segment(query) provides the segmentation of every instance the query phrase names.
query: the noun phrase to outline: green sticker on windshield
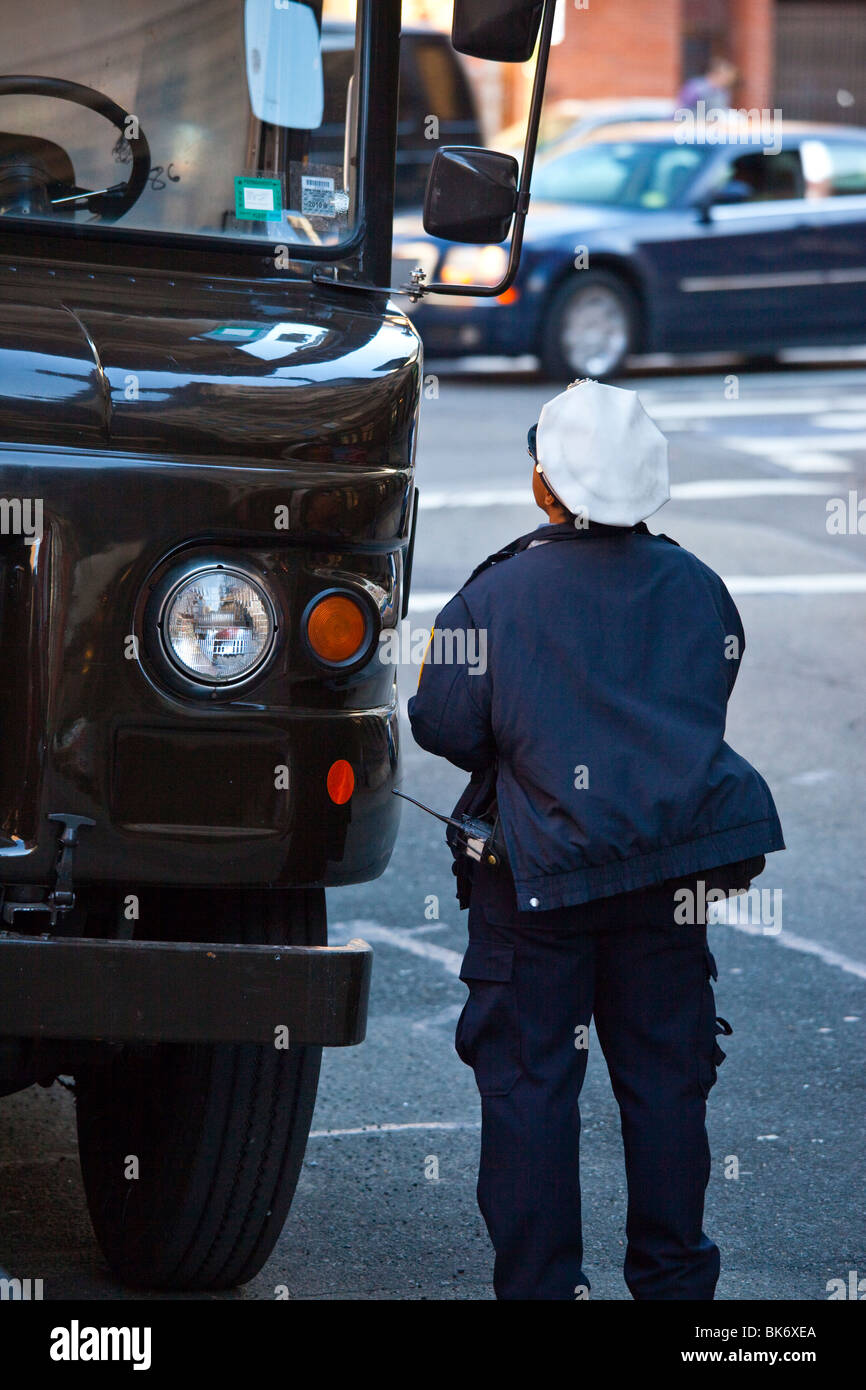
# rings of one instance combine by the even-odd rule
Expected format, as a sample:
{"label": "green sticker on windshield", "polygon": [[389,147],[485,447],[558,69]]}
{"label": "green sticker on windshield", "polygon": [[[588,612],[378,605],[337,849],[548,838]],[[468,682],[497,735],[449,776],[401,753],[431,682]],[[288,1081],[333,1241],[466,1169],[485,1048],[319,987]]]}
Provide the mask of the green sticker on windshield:
{"label": "green sticker on windshield", "polygon": [[281,183],[278,179],[238,176],[234,178],[235,196],[235,214],[238,219],[255,220],[283,220]]}

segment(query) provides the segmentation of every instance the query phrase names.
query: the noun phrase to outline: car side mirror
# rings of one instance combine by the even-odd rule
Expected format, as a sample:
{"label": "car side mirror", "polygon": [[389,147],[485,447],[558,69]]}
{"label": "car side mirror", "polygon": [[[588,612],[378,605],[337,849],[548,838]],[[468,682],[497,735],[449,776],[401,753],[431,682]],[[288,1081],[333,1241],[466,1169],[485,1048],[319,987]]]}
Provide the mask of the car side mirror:
{"label": "car side mirror", "polygon": [[507,238],[517,203],[519,161],[511,155],[476,147],[440,147],[435,154],[428,179],[423,210],[423,227],[428,234],[447,240],[476,244],[501,243]]}
{"label": "car side mirror", "polygon": [[498,62],[526,62],[532,56],[539,28],[544,0],[454,0],[452,31],[452,45],[454,49],[470,56]]}

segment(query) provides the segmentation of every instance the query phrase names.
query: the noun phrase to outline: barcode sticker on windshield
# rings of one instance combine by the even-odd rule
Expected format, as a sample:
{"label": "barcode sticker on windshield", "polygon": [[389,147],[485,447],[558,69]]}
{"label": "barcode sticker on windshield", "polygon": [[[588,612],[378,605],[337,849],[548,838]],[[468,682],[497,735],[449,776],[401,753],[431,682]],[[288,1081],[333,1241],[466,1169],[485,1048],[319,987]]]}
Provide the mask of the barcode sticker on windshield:
{"label": "barcode sticker on windshield", "polygon": [[314,215],[332,217],[336,216],[335,199],[335,183],[333,178],[306,176],[301,177],[301,214],[306,215]]}

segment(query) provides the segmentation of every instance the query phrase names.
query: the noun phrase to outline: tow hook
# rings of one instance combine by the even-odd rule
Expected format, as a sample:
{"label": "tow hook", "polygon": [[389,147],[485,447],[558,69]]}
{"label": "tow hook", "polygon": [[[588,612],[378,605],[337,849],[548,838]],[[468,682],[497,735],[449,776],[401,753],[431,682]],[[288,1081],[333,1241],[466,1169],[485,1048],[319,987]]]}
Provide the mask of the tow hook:
{"label": "tow hook", "polygon": [[58,918],[71,911],[75,904],[75,895],[72,875],[79,831],[83,827],[92,827],[97,823],[89,817],[66,813],[52,813],[47,817],[50,821],[60,823],[63,827],[60,837],[56,863],[54,885],[44,901],[9,901],[8,894],[3,906],[3,921],[14,927],[17,919],[26,918],[38,913],[47,914],[51,928],[57,924]]}

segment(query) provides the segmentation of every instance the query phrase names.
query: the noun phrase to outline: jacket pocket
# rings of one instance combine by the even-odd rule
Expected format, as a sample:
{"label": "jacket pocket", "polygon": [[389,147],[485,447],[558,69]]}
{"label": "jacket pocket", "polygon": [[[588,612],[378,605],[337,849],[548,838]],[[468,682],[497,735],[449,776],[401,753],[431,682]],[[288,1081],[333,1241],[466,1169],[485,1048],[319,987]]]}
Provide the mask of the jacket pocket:
{"label": "jacket pocket", "polygon": [[514,978],[514,947],[482,940],[473,940],[467,947],[460,973],[469,990],[469,996],[458,1020],[454,1046],[462,1061],[473,1069],[481,1096],[505,1096],[510,1092],[522,1071],[520,1027]]}
{"label": "jacket pocket", "polygon": [[699,1030],[697,1050],[699,1083],[702,1094],[706,1098],[717,1079],[717,1069],[727,1056],[716,1040],[719,1035],[729,1036],[734,1031],[728,1021],[716,1015],[714,994],[711,981],[719,978],[716,963],[708,947],[706,953],[706,974],[699,1018]]}

